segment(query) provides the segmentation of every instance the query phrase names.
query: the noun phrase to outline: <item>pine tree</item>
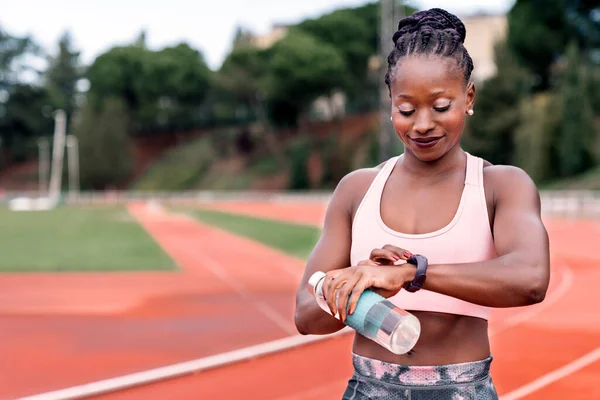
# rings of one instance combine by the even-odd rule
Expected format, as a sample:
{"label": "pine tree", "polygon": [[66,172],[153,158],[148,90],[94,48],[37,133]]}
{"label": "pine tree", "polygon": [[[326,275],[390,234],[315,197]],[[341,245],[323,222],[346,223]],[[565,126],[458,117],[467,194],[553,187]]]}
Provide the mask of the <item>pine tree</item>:
{"label": "pine tree", "polygon": [[578,46],[572,42],[567,49],[567,64],[561,91],[563,115],[558,141],[559,168],[561,175],[567,177],[583,172],[592,166],[595,141],[594,123],[592,106],[589,96],[586,68],[580,65],[581,58]]}
{"label": "pine tree", "polygon": [[117,186],[131,174],[133,166],[133,149],[131,139],[128,132],[128,119],[124,103],[120,99],[110,98],[103,101],[100,107],[96,108],[93,101],[85,105],[75,127],[75,133],[79,140],[80,152],[80,175],[82,187],[86,188],[103,189]]}
{"label": "pine tree", "polygon": [[59,42],[59,51],[57,55],[50,59],[50,66],[46,74],[47,86],[54,99],[55,107],[62,109],[67,113],[67,121],[69,121],[75,109],[75,97],[77,92],[76,87],[77,83],[81,76],[79,59],[80,53],[74,50],[69,32],[63,34]]}

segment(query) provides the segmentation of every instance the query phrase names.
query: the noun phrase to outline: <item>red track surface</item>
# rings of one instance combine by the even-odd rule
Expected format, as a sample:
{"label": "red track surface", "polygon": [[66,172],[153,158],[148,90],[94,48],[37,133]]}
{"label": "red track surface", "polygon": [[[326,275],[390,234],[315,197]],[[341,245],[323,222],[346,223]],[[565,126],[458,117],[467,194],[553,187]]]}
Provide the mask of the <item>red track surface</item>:
{"label": "red track surface", "polygon": [[[0,323],[2,327],[0,345],[0,398],[61,388],[212,354],[285,336],[290,328],[294,293],[302,263],[240,238],[214,230],[184,218],[149,214],[139,206],[131,210],[151,234],[182,267],[182,274],[141,274],[132,279],[125,275],[85,284],[86,276],[62,276],[79,289],[67,293],[62,305],[56,301],[41,315],[30,315],[42,306],[44,294],[57,285],[60,277],[10,276],[0,278]],[[510,393],[600,348],[600,315],[597,311],[597,284],[600,280],[600,255],[596,255],[600,224],[588,221],[549,221],[553,258],[553,273],[550,291],[544,303],[523,309],[495,310],[490,325],[494,358],[493,377],[500,394]],[[351,372],[349,353],[352,338],[346,336],[188,376],[98,397],[102,399],[275,399],[280,400],[339,399]],[[600,371],[600,359],[589,365],[541,386],[524,399],[600,399],[600,390],[596,384]],[[93,306],[93,297],[108,298],[99,291],[89,293],[97,284],[105,286],[115,289],[115,299],[110,308]],[[289,206],[284,213],[273,204],[264,204],[262,212],[256,203],[252,212],[264,216],[272,212],[275,218],[293,215]],[[321,224],[323,204],[300,205],[312,223]],[[74,295],[79,310],[57,315],[63,305],[73,304]],[[33,293],[40,283],[44,289],[39,300]],[[135,289],[134,282],[146,280],[144,289]],[[35,358],[24,360],[24,350]],[[265,304],[272,307],[272,312],[264,312]],[[137,329],[118,329],[131,324]],[[14,316],[6,315],[11,309],[16,309]],[[82,365],[93,368],[82,373]],[[62,292],[59,287],[49,299]],[[126,281],[120,291],[119,279]],[[4,306],[10,297],[13,305]],[[229,202],[228,211],[236,211]],[[236,331],[244,335],[232,337]]]}
{"label": "red track surface", "polygon": [[0,399],[8,399],[68,387],[215,354],[289,336],[295,331],[292,322],[293,297],[303,266],[302,262],[239,237],[209,228],[188,218],[147,211],[143,206],[133,205],[130,211],[182,269],[177,272],[150,273],[64,274],[0,274]]}

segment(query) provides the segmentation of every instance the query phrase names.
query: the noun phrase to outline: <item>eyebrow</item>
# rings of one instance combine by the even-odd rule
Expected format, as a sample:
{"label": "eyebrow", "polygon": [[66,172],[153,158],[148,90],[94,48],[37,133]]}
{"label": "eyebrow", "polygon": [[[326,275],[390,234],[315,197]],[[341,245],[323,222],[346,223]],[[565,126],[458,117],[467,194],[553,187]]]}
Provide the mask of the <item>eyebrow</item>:
{"label": "eyebrow", "polygon": [[[430,93],[429,97],[436,97],[447,92],[449,92],[449,90],[441,90],[434,92]],[[413,97],[407,94],[399,94],[396,98],[412,99]]]}

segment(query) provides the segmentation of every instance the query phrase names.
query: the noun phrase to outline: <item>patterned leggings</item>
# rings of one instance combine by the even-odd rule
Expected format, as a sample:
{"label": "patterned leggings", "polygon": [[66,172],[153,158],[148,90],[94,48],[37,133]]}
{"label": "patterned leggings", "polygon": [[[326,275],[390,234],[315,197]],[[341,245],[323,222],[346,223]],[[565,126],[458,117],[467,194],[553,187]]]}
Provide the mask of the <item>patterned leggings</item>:
{"label": "patterned leggings", "polygon": [[408,366],[388,363],[353,354],[354,373],[341,400],[497,400],[498,396],[489,373],[492,357],[481,361],[437,366]]}

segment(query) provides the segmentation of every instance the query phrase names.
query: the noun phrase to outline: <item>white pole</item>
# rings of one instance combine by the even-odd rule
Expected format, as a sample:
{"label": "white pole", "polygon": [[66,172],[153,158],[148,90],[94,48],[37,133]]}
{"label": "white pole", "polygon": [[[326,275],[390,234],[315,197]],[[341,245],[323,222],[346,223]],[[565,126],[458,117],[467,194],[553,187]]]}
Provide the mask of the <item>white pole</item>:
{"label": "white pole", "polygon": [[55,114],[55,125],[53,151],[51,177],[49,191],[49,196],[55,205],[58,201],[60,196],[61,190],[63,160],[65,144],[66,124],[66,114],[64,110],[57,110]]}
{"label": "white pole", "polygon": [[68,135],[66,138],[66,143],[68,160],[69,180],[69,186],[70,194],[73,195],[79,192],[79,155],[78,142],[77,138],[73,135]]}
{"label": "white pole", "polygon": [[38,161],[39,181],[39,194],[40,196],[48,191],[48,181],[49,163],[50,159],[49,154],[49,146],[47,138],[40,138],[38,141],[39,157]]}

